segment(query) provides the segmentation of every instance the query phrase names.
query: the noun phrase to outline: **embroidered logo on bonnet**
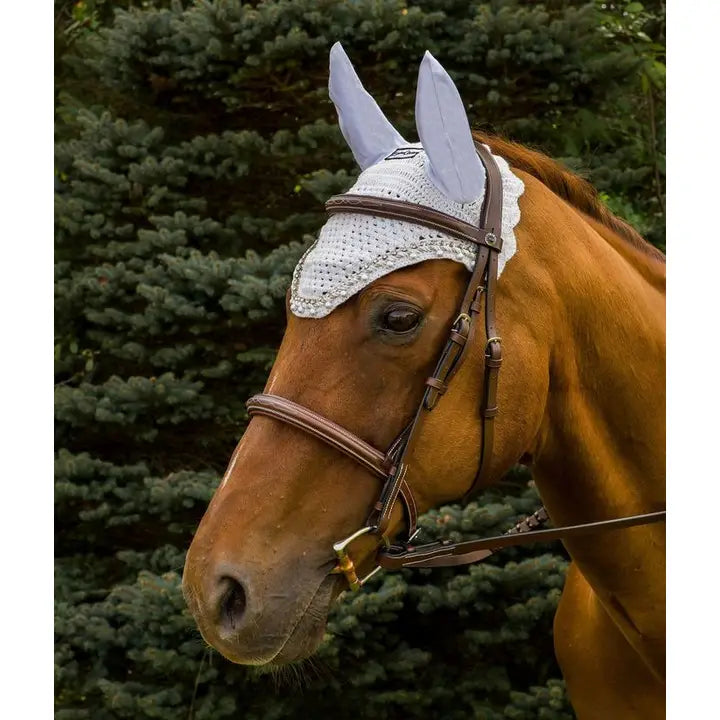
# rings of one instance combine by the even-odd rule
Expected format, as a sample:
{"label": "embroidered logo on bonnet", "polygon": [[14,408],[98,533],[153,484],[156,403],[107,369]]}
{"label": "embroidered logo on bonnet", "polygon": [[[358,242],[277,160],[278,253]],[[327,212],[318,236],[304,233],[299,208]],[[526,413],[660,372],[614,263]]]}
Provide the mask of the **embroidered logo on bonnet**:
{"label": "embroidered logo on bonnet", "polygon": [[422,149],[418,148],[408,147],[403,147],[395,150],[389,155],[385,159],[386,161],[390,160],[405,159],[412,158],[416,156],[422,152]]}
{"label": "embroidered logo on bonnet", "polygon": [[[330,96],[336,107],[341,131],[362,171],[349,193],[401,200],[432,208],[477,226],[485,191],[485,170],[475,150],[468,120],[459,94],[451,78],[430,53],[426,52],[420,66],[415,109],[419,143],[408,143],[389,122],[375,101],[363,87],[340,43],[335,43],[330,52]],[[290,308],[299,317],[324,317],[376,279],[401,268],[431,259],[448,259],[463,263],[470,272],[474,267],[477,249],[473,243],[406,221],[349,212],[331,216],[321,230],[316,241],[302,257],[295,269],[292,282]],[[518,200],[524,190],[524,183],[512,173],[504,158],[494,156],[501,172],[503,188],[502,250],[498,259],[499,274],[517,249],[514,230],[520,219]]]}

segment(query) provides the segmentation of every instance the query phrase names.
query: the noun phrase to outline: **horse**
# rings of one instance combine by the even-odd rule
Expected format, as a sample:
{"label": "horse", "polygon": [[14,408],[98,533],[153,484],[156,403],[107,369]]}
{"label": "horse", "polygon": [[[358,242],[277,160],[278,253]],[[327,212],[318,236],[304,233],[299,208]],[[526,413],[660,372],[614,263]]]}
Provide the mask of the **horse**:
{"label": "horse", "polygon": [[[491,172],[475,149],[482,145],[519,185],[517,225],[506,232],[503,214],[503,264],[494,286],[493,311],[502,334],[502,370],[496,379],[491,453],[483,453],[489,428],[478,409],[488,390],[488,347],[497,339],[479,330],[466,337],[465,356],[450,383],[430,383],[448,332],[455,333],[471,267],[458,252],[458,240],[409,221],[388,221],[370,213],[345,215],[340,239],[334,238],[332,263],[315,265],[321,283],[343,290],[331,302],[323,289],[304,304],[301,288],[315,245],[299,263],[287,301],[287,326],[263,395],[292,400],[296,420],[306,410],[358,441],[340,453],[321,436],[268,411],[253,415],[187,552],[182,589],[204,639],[233,662],[250,665],[282,665],[310,656],[321,642],[329,608],[338,595],[376,566],[379,549],[414,522],[400,504],[377,502],[378,478],[351,452],[354,447],[392,448],[418,413],[418,403],[434,388],[436,401],[402,455],[402,471],[391,492],[411,494],[414,514],[463,497],[478,483],[486,488],[519,462],[529,467],[545,507],[556,525],[596,522],[665,508],[665,258],[626,223],[608,212],[591,185],[543,154],[498,137],[471,130],[459,95],[448,74],[428,52],[420,66],[415,114],[421,143],[406,143],[364,89],[338,44],[331,50],[330,89],[342,131],[363,171],[380,197],[402,196],[394,177],[429,188],[458,216],[477,206],[490,187]],[[554,622],[554,648],[572,705],[580,720],[664,718],[665,634],[665,529],[661,524],[648,524],[602,534],[576,535],[563,540],[571,561]],[[378,260],[361,273],[349,258],[374,242],[362,233],[393,232],[401,260]],[[381,507],[383,531],[362,521]],[[418,241],[412,253],[404,249],[412,232]],[[338,537],[353,540],[336,555]],[[345,557],[345,572],[338,572],[337,557]],[[430,252],[421,244],[439,238]]]}

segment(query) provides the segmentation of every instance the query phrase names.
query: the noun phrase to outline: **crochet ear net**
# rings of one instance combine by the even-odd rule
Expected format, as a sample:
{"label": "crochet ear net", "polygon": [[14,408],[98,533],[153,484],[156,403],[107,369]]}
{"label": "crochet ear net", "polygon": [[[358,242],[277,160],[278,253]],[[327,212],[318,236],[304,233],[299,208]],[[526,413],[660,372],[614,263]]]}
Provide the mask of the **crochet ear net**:
{"label": "crochet ear net", "polygon": [[[469,123],[458,91],[449,75],[430,53],[426,52],[420,65],[416,101],[416,123],[419,136],[428,160],[427,172],[434,185],[450,199],[463,204],[475,201],[482,195],[485,181],[484,169],[474,149]],[[364,88],[341,44],[337,41],[330,50],[329,94],[337,110],[340,128],[359,166],[363,170],[377,163],[397,148],[408,144],[387,119],[373,98]]]}
{"label": "crochet ear net", "polygon": [[430,53],[426,51],[419,69],[415,114],[418,133],[428,159],[428,173],[434,185],[449,198],[459,203],[475,202],[483,193],[485,180],[485,170],[475,150],[468,119],[458,90],[448,74]]}
{"label": "crochet ear net", "polygon": [[332,47],[330,53],[329,94],[337,110],[340,128],[359,166],[363,170],[377,163],[398,147],[408,144],[387,119],[373,98],[364,88],[341,44],[337,41]]}
{"label": "crochet ear net", "polygon": [[[339,115],[342,132],[363,170],[348,192],[354,195],[385,197],[433,209],[472,224],[478,225],[485,188],[485,174],[475,151],[469,125],[458,92],[448,75],[430,55],[426,54],[420,69],[417,97],[417,125],[422,143],[408,143],[394,129],[362,86],[341,46],[336,43],[331,52],[330,93]],[[297,317],[322,318],[379,278],[402,268],[428,260],[445,259],[461,263],[471,271],[477,259],[477,245],[411,222],[362,214],[345,213],[331,215],[294,270],[289,308]],[[519,198],[525,189],[522,181],[514,175],[504,158],[494,156],[502,175],[503,191],[502,228],[503,246],[498,261],[498,275],[516,251],[516,242],[513,230],[520,220]],[[392,153],[401,146],[405,152]]]}

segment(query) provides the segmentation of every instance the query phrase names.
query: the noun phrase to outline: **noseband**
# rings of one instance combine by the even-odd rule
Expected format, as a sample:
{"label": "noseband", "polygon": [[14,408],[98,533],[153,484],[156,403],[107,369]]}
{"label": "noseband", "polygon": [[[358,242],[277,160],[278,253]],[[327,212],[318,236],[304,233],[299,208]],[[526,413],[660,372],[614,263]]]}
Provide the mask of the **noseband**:
{"label": "noseband", "polygon": [[[382,480],[384,485],[364,527],[333,546],[338,562],[333,572],[344,574],[351,589],[358,590],[370,577],[383,568],[451,566],[476,562],[485,558],[501,547],[567,538],[571,536],[665,520],[665,511],[547,530],[537,530],[548,518],[544,507],[525,519],[504,535],[459,543],[439,542],[417,546],[410,545],[417,532],[417,505],[407,478],[409,453],[418,436],[423,417],[434,409],[459,369],[474,338],[480,314],[484,313],[485,338],[483,394],[480,406],[482,436],[479,466],[472,484],[462,499],[466,501],[473,497],[488,477],[494,439],[498,375],[502,360],[502,347],[495,319],[495,302],[499,254],[502,248],[502,179],[493,155],[482,145],[476,142],[476,150],[486,170],[485,194],[478,227],[431,208],[397,200],[349,194],[331,197],[326,204],[327,213],[358,213],[397,219],[422,225],[477,244],[476,263],[458,312],[434,372],[426,381],[424,395],[412,420],[385,453],[376,449],[346,429],[305,407],[280,396],[265,394],[254,395],[247,403],[249,416],[263,415],[286,423],[302,430],[350,457]],[[346,549],[354,540],[366,534],[379,536],[384,546],[377,555],[375,569],[361,580]],[[391,515],[399,497],[404,508],[407,528],[407,541],[392,545],[387,536]]]}

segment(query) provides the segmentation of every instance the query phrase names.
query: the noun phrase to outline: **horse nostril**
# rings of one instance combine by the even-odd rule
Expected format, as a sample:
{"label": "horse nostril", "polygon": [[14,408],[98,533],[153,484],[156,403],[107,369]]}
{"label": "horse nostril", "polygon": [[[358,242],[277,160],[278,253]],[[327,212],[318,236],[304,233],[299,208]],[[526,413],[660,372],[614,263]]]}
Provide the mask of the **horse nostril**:
{"label": "horse nostril", "polygon": [[224,576],[221,580],[222,584],[226,585],[226,589],[221,598],[220,607],[221,623],[227,628],[234,631],[239,627],[246,608],[246,593],[241,583],[234,579],[228,576]]}

